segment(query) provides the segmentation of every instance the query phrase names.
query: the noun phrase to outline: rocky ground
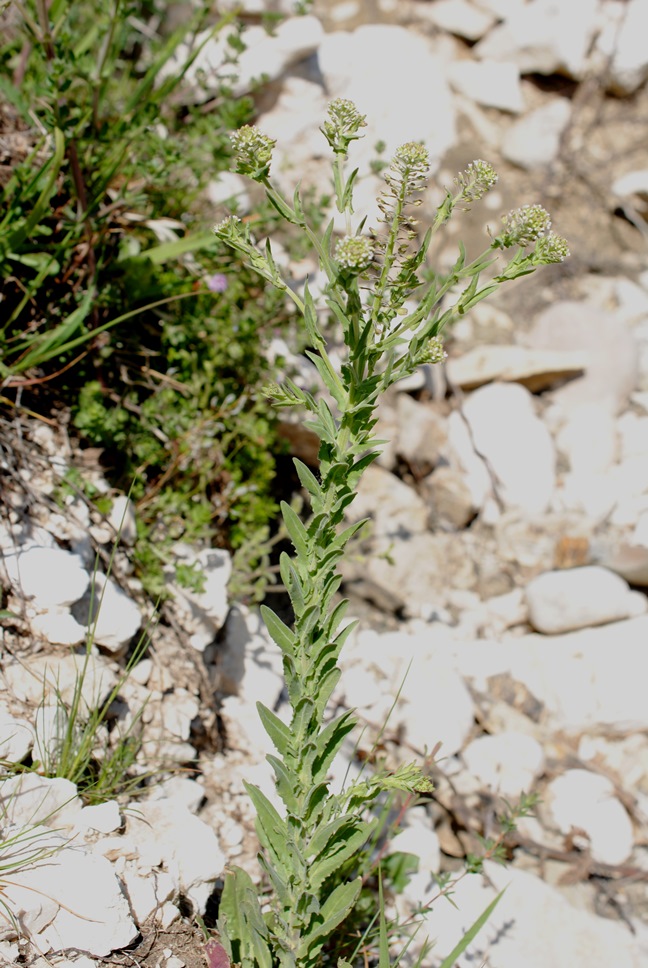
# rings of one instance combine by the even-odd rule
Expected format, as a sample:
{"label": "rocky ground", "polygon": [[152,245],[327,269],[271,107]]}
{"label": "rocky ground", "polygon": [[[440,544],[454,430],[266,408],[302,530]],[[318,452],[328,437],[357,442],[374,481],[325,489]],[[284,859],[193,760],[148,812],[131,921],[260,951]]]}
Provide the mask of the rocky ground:
{"label": "rocky ground", "polygon": [[[497,968],[637,968],[648,961],[648,707],[646,696],[648,617],[648,176],[645,5],[641,0],[471,0],[376,0],[372,3],[321,3],[309,17],[288,19],[271,39],[253,25],[239,89],[263,72],[269,76],[258,97],[260,126],[278,140],[278,179],[326,187],[324,145],[317,129],[330,97],[351,97],[372,125],[359,149],[359,165],[368,171],[378,137],[391,149],[406,139],[423,138],[434,156],[440,186],[475,157],[487,157],[501,173],[497,193],[452,229],[435,254],[442,266],[454,258],[453,232],[475,248],[507,208],[533,201],[546,205],[572,250],[571,260],[513,285],[453,329],[447,364],[398,386],[381,407],[379,435],[389,441],[379,462],[366,474],[353,513],[372,517],[371,532],[346,563],[346,590],[362,623],[344,655],[337,705],[356,707],[365,730],[359,747],[365,758],[380,733],[380,753],[391,763],[429,756],[436,793],[408,813],[393,847],[418,853],[422,864],[398,902],[404,912],[436,895],[435,874],[458,870],[482,837],[495,837],[502,800],[537,793],[539,805],[504,842],[509,863],[459,881],[451,904],[438,899],[421,929],[437,942],[425,965],[436,966],[500,889],[509,884],[504,899],[459,964]],[[145,800],[85,806],[71,782],[24,774],[2,782],[0,962],[35,965],[137,965],[193,968],[206,962],[201,938],[188,915],[193,910],[209,919],[215,890],[229,861],[257,873],[251,811],[241,781],[252,779],[273,795],[266,743],[253,703],[283,710],[281,662],[255,611],[228,601],[230,562],[224,551],[177,548],[188,563],[197,559],[207,578],[202,594],[180,589],[155,623],[128,565],[135,511],[122,495],[102,520],[76,495],[56,503],[60,478],[81,460],[62,428],[33,423],[2,443],[3,520],[0,529],[6,596],[0,693],[0,759],[46,759],[64,729],[59,699],[70,701],[82,670],[82,707],[95,708],[112,695],[110,718],[97,733],[109,745],[131,725],[142,730],[146,765],[181,769],[156,780]],[[70,649],[85,642],[94,570],[95,645],[87,668]],[[300,426],[285,428],[297,455],[313,461],[313,442]],[[123,681],[124,667],[143,631],[150,650]],[[105,491],[100,471],[86,452],[83,472]],[[212,188],[214,199],[246,188],[230,179]],[[377,182],[369,176],[359,206],[369,213]],[[287,266],[297,283],[317,269],[306,262]],[[440,195],[432,188],[420,214],[423,223]],[[301,380],[315,380],[303,359],[292,360]],[[347,768],[361,768],[349,747]],[[250,15],[271,5],[248,2]],[[400,684],[400,701],[383,726]]]}

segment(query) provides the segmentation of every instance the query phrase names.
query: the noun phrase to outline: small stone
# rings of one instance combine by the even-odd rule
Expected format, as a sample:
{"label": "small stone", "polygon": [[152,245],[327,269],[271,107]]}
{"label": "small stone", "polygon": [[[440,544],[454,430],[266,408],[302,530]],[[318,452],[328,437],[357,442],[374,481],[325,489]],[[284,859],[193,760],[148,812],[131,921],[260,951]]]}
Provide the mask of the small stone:
{"label": "small stone", "polygon": [[505,158],[522,168],[532,170],[550,165],[558,156],[562,135],[571,119],[571,103],[565,98],[556,98],[545,105],[529,113],[513,124],[504,136],[501,147],[502,153]]}
{"label": "small stone", "polygon": [[137,535],[135,511],[135,507],[131,499],[124,495],[119,495],[114,498],[110,512],[108,516],[108,521],[114,531],[115,536],[124,544],[130,547],[134,545]]}
{"label": "small stone", "polygon": [[447,368],[450,381],[466,390],[471,390],[488,383],[498,381],[520,383],[533,393],[545,390],[553,384],[564,381],[580,374],[585,370],[589,360],[588,356],[581,352],[535,350],[513,345],[486,345],[482,344],[459,357],[448,360]]}
{"label": "small stone", "polygon": [[89,585],[90,577],[82,560],[79,556],[59,548],[32,547],[25,551],[14,554],[5,554],[4,563],[10,579],[16,593],[26,598],[30,598],[36,608],[43,609],[60,606],[68,606],[81,599]]}
{"label": "small stone", "polygon": [[398,427],[394,444],[396,454],[406,460],[414,472],[418,474],[428,472],[438,463],[447,444],[447,432],[445,422],[432,406],[418,402],[403,392],[397,398],[396,410]]}
{"label": "small stone", "polygon": [[0,701],[0,760],[9,763],[20,763],[25,757],[32,747],[34,739],[34,731],[32,727],[27,721],[13,716],[5,702]]}
{"label": "small stone", "polygon": [[555,485],[555,456],[553,442],[548,430],[535,413],[532,397],[526,389],[516,384],[491,384],[473,392],[463,406],[463,413],[471,429],[474,446],[477,452],[488,464],[498,484],[498,495],[506,508],[521,508],[532,515],[547,510]]}
{"label": "small stone", "polygon": [[169,584],[174,594],[173,607],[177,614],[178,619],[189,634],[189,641],[193,648],[201,652],[212,642],[223,625],[229,609],[228,592],[227,586],[231,575],[231,556],[227,551],[213,548],[197,551],[184,544],[176,544],[173,550],[182,563],[193,568],[203,581],[202,590],[198,591],[178,585],[173,568],[168,569]]}
{"label": "small stone", "polygon": [[475,61],[469,60],[455,61],[448,65],[448,78],[454,90],[483,106],[496,108],[502,111],[518,114],[524,110],[524,101],[518,68],[514,63],[499,62],[490,60]]}
{"label": "small stone", "polygon": [[608,623],[635,616],[648,608],[645,596],[631,592],[626,582],[612,572],[598,566],[585,567],[545,573],[532,580],[527,587],[526,594],[531,625],[537,630],[545,634],[555,634]]}
{"label": "small stone", "polygon": [[51,645],[62,645],[73,646],[84,642],[87,636],[87,630],[69,612],[62,609],[50,609],[33,617],[30,623],[33,631],[40,635]]}
{"label": "small stone", "polygon": [[495,22],[495,17],[476,6],[466,0],[437,0],[426,12],[426,18],[441,29],[473,41],[481,39]]}
{"label": "small stone", "polygon": [[611,63],[609,67],[611,79],[611,90],[617,94],[628,95],[637,90],[648,76],[648,55],[645,42],[646,11],[645,0],[629,0],[620,28],[614,37]]}
{"label": "small stone", "polygon": [[519,732],[509,731],[496,735],[479,737],[471,742],[461,754],[468,770],[479,782],[492,790],[508,798],[518,798],[522,793],[531,791],[537,776],[541,774],[544,766],[544,754],[540,743],[532,737]]}
{"label": "small stone", "polygon": [[77,830],[92,830],[107,834],[117,830],[121,827],[122,820],[118,803],[114,799],[100,804],[83,807],[76,822]]}
{"label": "small stone", "polygon": [[[124,652],[141,626],[142,618],[138,607],[120,587],[112,579],[98,572],[94,575],[94,589],[91,602],[95,617],[90,619],[89,630],[94,643],[102,646],[110,652],[118,655]],[[77,616],[82,610],[82,606],[77,606]]]}
{"label": "small stone", "polygon": [[582,78],[587,70],[589,49],[597,29],[596,19],[598,0],[573,0],[569,5],[559,0],[534,0],[534,3],[518,4],[507,13],[505,21],[493,28],[485,38],[478,43],[474,51],[476,57],[515,62],[522,73],[539,73],[543,74],[564,73],[576,79]]}
{"label": "small stone", "polygon": [[[605,403],[613,414],[626,410],[629,398],[636,386],[638,374],[637,342],[631,328],[620,321],[614,313],[605,311],[593,303],[573,301],[558,301],[542,311],[534,322],[527,339],[527,344],[538,349],[584,351],[590,359],[584,375],[551,392],[551,398],[565,410],[581,403]],[[609,365],[614,359],[614,366]]]}
{"label": "small stone", "polygon": [[462,472],[449,466],[440,466],[423,480],[421,484],[422,493],[431,506],[432,519],[439,524],[456,530],[460,530],[469,524],[477,512],[471,491]]}
{"label": "small stone", "polygon": [[[554,822],[564,835],[571,835],[574,830],[575,841],[584,849],[590,849],[594,860],[614,866],[624,863],[632,852],[634,841],[632,824],[626,810],[614,794],[614,786],[608,778],[585,769],[572,769],[550,782],[545,793],[544,801]],[[581,831],[587,836],[582,838]]]}

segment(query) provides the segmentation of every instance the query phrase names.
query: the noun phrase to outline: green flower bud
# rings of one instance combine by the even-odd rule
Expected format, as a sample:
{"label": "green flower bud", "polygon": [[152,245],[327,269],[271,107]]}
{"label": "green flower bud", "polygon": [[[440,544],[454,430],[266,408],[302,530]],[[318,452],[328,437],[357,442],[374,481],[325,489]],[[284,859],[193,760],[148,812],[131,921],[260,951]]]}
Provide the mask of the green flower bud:
{"label": "green flower bud", "polygon": [[347,236],[337,242],[335,250],[335,258],[341,268],[354,273],[360,273],[370,265],[374,254],[374,248],[370,239],[363,236]]}
{"label": "green flower bud", "polygon": [[537,240],[535,248],[535,259],[538,264],[547,264],[563,262],[571,254],[567,243],[565,239],[552,232],[551,232]]}
{"label": "green flower bud", "polygon": [[393,191],[408,197],[420,192],[426,187],[430,169],[429,153],[423,144],[415,142],[408,142],[397,148],[389,169],[385,174],[385,179]]}
{"label": "green flower bud", "polygon": [[272,150],[277,141],[265,135],[254,126],[245,125],[229,136],[234,150],[237,164],[237,172],[251,177],[257,181],[266,178],[269,174],[272,157]]}
{"label": "green flower bud", "polygon": [[447,354],[444,349],[443,342],[440,336],[435,336],[430,339],[427,345],[419,354],[417,359],[417,363],[422,364],[437,364],[443,362],[447,359]]}
{"label": "green flower bud", "polygon": [[467,202],[478,201],[497,183],[498,176],[494,169],[488,162],[478,159],[469,163],[465,171],[458,174],[455,182],[461,189],[461,198]]}
{"label": "green flower bud", "polygon": [[342,98],[337,98],[328,105],[328,118],[320,129],[334,151],[346,153],[350,142],[363,136],[357,132],[362,127],[366,127],[366,116],[362,115],[352,101]]}
{"label": "green flower bud", "polygon": [[501,218],[506,230],[494,239],[493,243],[494,247],[507,248],[516,245],[523,247],[530,245],[551,229],[551,218],[548,212],[541,206],[537,205],[527,205],[513,210]]}

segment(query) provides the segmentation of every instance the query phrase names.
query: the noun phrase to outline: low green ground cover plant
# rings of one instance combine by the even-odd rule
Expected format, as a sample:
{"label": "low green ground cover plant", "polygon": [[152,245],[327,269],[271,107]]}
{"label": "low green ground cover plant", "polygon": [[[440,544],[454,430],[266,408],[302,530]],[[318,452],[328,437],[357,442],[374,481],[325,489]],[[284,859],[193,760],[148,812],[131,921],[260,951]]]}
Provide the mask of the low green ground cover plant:
{"label": "low green ground cover plant", "polygon": [[[357,860],[377,828],[373,809],[388,792],[429,793],[431,782],[417,763],[364,776],[337,795],[329,790],[328,770],[356,723],[352,712],[329,716],[328,703],[341,674],[337,659],[354,626],[343,624],[348,602],[336,599],[341,582],[338,566],[350,542],[365,522],[344,526],[363,471],[377,458],[381,442],[374,436],[376,406],[383,392],[422,365],[444,360],[443,334],[454,322],[506,282],[567,258],[567,243],[551,231],[550,215],[540,205],[528,205],[506,214],[484,251],[470,259],[462,245],[451,271],[422,278],[430,240],[456,212],[478,201],[497,182],[496,172],[483,160],[472,161],[446,194],[431,225],[421,238],[412,217],[429,177],[427,149],[416,141],[400,146],[384,174],[385,188],[378,200],[381,225],[373,231],[353,220],[353,190],[358,170],[347,171],[349,148],[367,122],[350,100],[333,101],[321,130],[333,153],[333,180],[337,208],[345,222],[345,235],[335,238],[333,219],[321,234],[314,230],[304,212],[298,187],[290,200],[277,191],[269,178],[274,142],[254,127],[245,126],[232,136],[238,171],[259,183],[282,218],[305,235],[326,276],[325,307],[344,342],[345,356],[338,368],[331,359],[327,330],[307,285],[301,294],[287,286],[273,258],[271,243],[258,247],[250,225],[233,215],[216,226],[216,235],[244,258],[260,276],[292,300],[301,315],[308,343],[306,354],[322,377],[323,393],[312,395],[289,379],[267,389],[274,406],[297,408],[320,440],[318,474],[296,459],[295,470],[310,502],[310,516],[304,521],[284,502],[281,510],[294,550],[281,556],[281,578],[290,598],[294,619],[290,626],[269,608],[262,606],[267,629],[281,651],[291,717],[288,723],[259,703],[259,716],[277,752],[269,757],[283,809],[280,813],[256,785],[246,787],[256,811],[261,865],[268,886],[260,901],[250,876],[237,868],[227,875],[220,910],[222,957],[241,968],[314,968],[321,965],[356,966],[360,953],[340,956],[337,942],[359,901],[363,879]],[[382,920],[379,944],[380,968],[391,963]]]}
{"label": "low green ground cover plant", "polygon": [[[139,508],[135,564],[148,592],[155,600],[168,594],[168,571],[174,541],[222,546],[237,553],[238,594],[259,597],[266,584],[267,541],[278,511],[273,479],[281,442],[259,389],[275,375],[265,350],[271,337],[290,322],[283,298],[214,238],[201,196],[208,181],[230,166],[229,132],[249,120],[253,100],[231,93],[238,54],[244,47],[244,26],[232,11],[218,18],[208,0],[195,4],[177,29],[163,33],[165,4],[149,0],[14,0],[0,29],[0,131],[17,150],[0,171],[0,412],[4,421],[31,412],[48,419],[70,410],[82,445],[100,447],[109,481],[122,492],[131,490]],[[217,79],[186,98],[181,89],[188,72],[204,45],[226,35],[230,54]],[[253,214],[260,226],[278,216],[267,204]]]}

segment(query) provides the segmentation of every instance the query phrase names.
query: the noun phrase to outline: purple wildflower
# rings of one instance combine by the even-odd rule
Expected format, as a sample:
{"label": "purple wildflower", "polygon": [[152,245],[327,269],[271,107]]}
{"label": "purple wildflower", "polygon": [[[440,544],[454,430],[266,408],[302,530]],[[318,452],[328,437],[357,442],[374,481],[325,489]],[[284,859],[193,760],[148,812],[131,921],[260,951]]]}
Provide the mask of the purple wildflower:
{"label": "purple wildflower", "polygon": [[224,292],[228,286],[228,282],[227,277],[223,274],[217,273],[207,277],[205,281],[207,287],[211,292],[218,293]]}

